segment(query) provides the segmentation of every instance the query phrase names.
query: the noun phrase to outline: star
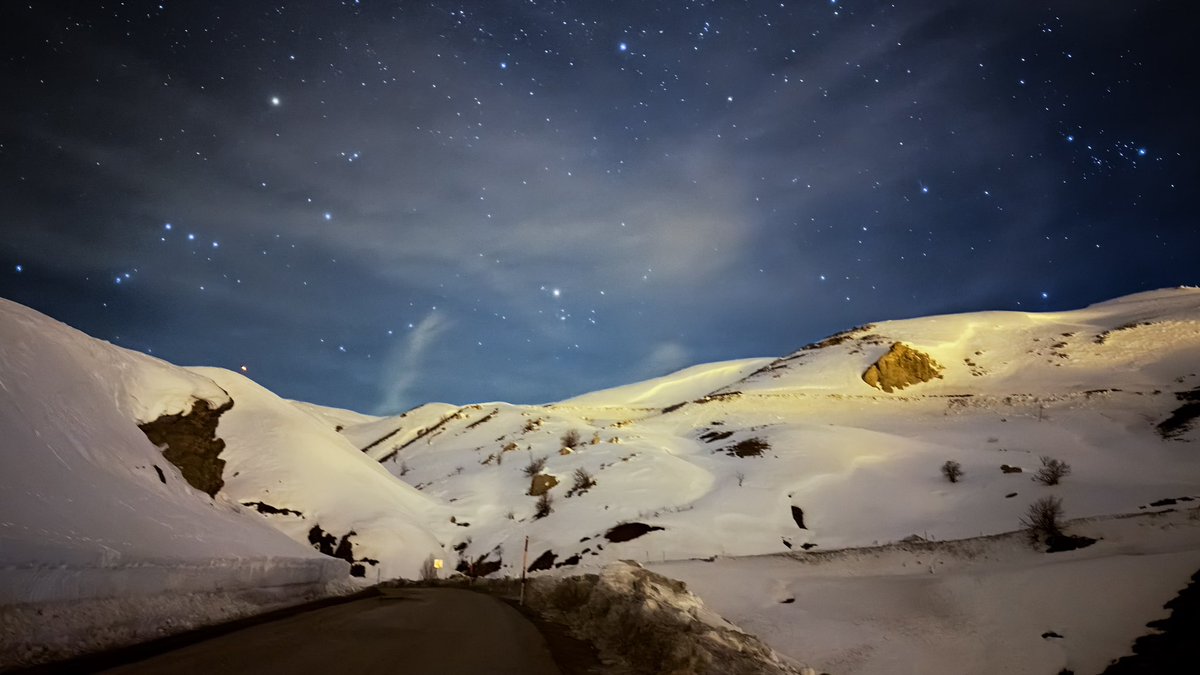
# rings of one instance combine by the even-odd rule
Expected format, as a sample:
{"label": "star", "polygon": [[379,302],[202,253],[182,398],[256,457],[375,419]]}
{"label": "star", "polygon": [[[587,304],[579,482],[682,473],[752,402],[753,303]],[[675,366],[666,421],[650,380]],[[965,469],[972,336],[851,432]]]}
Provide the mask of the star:
{"label": "star", "polygon": [[277,96],[273,96],[270,98],[270,102],[272,106],[277,106],[281,105],[281,99]]}

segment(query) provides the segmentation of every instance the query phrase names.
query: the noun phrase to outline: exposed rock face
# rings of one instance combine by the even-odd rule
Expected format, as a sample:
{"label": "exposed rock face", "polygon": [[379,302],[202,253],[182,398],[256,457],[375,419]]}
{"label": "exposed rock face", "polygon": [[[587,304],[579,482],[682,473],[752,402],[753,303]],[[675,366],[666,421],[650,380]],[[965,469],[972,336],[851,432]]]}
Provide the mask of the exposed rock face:
{"label": "exposed rock face", "polygon": [[189,413],[162,416],[157,419],[138,426],[153,444],[163,449],[164,458],[180,469],[183,477],[194,488],[213,496],[223,487],[222,472],[226,462],[218,457],[225,447],[225,441],[216,437],[216,430],[220,416],[234,405],[232,400],[215,408],[208,401],[196,399]]}
{"label": "exposed rock face", "polygon": [[548,474],[538,474],[532,477],[530,490],[528,494],[531,496],[541,496],[557,485],[559,481],[555,476]]}
{"label": "exposed rock face", "polygon": [[889,352],[868,368],[861,378],[869,385],[890,393],[897,389],[902,389],[908,386],[925,382],[941,377],[942,367],[927,354],[914,349],[902,343],[898,342],[893,344]]}

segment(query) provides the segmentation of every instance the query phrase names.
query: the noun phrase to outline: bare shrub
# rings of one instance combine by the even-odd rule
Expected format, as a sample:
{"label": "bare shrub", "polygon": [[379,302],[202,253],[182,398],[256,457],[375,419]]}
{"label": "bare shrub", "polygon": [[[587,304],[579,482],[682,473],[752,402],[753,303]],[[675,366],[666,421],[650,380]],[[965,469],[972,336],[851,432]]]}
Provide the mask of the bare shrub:
{"label": "bare shrub", "polygon": [[553,509],[552,510],[553,499],[548,492],[542,494],[539,498],[536,504],[534,516],[534,519],[540,519],[546,517],[552,513]]}
{"label": "bare shrub", "polygon": [[438,573],[435,564],[435,558],[433,554],[430,554],[421,565],[419,576],[422,581],[430,581],[438,579]]}
{"label": "bare shrub", "polygon": [[572,428],[565,432],[560,438],[561,445],[562,447],[574,449],[579,445],[581,439],[580,434],[577,430]]}
{"label": "bare shrub", "polygon": [[744,472],[739,471],[735,475],[736,480],[739,487],[743,485],[746,476]]}
{"label": "bare shrub", "polygon": [[1042,456],[1041,459],[1042,466],[1034,475],[1035,480],[1045,485],[1050,486],[1059,484],[1060,480],[1071,473],[1071,469],[1070,465],[1063,461],[1046,456]]}
{"label": "bare shrub", "polygon": [[596,485],[594,477],[585,469],[580,468],[574,471],[573,476],[573,484],[571,488],[567,493],[567,497],[577,494],[583,494]]}
{"label": "bare shrub", "polygon": [[1062,536],[1061,522],[1064,512],[1061,498],[1054,496],[1045,496],[1029,505],[1026,515],[1019,520],[1025,530],[1030,544],[1036,546],[1039,542],[1048,540]]}
{"label": "bare shrub", "polygon": [[542,472],[545,467],[547,460],[545,456],[535,459],[531,455],[529,463],[523,468],[523,473],[528,477],[532,477]]}
{"label": "bare shrub", "polygon": [[948,481],[952,483],[957,483],[964,473],[960,463],[953,460],[947,460],[941,467],[941,471]]}
{"label": "bare shrub", "polygon": [[402,461],[399,468],[399,475],[404,476],[408,474],[411,470],[409,466],[408,466],[406,462]]}

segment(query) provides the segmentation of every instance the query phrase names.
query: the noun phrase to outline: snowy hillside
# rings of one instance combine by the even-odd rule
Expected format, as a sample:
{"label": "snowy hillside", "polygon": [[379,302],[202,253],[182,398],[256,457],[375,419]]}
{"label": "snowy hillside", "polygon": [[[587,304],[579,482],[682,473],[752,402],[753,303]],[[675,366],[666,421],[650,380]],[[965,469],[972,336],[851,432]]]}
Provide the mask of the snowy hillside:
{"label": "snowy hillside", "polygon": [[[213,368],[185,369],[96,340],[17,304],[0,302],[0,608],[52,630],[36,603],[147,594],[262,587],[319,589],[334,579],[412,577],[430,553],[471,574],[519,574],[526,536],[530,571],[591,571],[612,560],[670,561],[863,547],[911,538],[938,541],[1012,531],[1035,499],[1059,496],[1069,518],[1139,513],[1200,498],[1200,429],[1200,289],[1181,288],[1134,295],[1068,313],[989,312],[884,322],[853,329],[776,359],[748,359],[695,366],[668,376],[543,405],[433,403],[383,418],[281,399],[240,374]],[[797,572],[765,565],[773,586],[755,591],[760,607],[726,603],[753,626],[774,591],[797,584]],[[1191,562],[1192,545],[1162,545],[1177,557],[1164,557],[1161,594]],[[1033,480],[1045,457],[1067,462],[1072,470],[1055,486]],[[697,562],[678,567],[681,575],[712,587],[712,576]],[[950,459],[965,473],[953,484],[939,470]],[[11,642],[14,622],[6,618],[0,648]]]}
{"label": "snowy hillside", "polygon": [[[422,559],[440,547],[420,523],[432,518],[430,500],[385,472],[325,425],[325,417],[277,398],[240,375],[215,369],[188,370],[104,343],[13,303],[0,301],[0,548],[1,602],[38,602],[126,593],[324,582],[345,577],[352,567],[314,550],[313,538],[333,552],[345,541],[363,575],[414,575]],[[174,444],[182,438],[184,445],[164,454],[137,426],[158,423]],[[197,574],[146,575],[147,565],[168,569],[199,567]],[[201,488],[193,487],[173,461],[197,467]],[[212,457],[203,456],[206,447],[217,451]]]}
{"label": "snowy hillside", "polygon": [[[1183,398],[1200,386],[1200,289],[1175,289],[1135,295],[1067,313],[988,312],[887,322],[858,328],[775,360],[749,360],[693,367],[674,375],[541,406],[436,404],[342,429],[342,434],[393,473],[449,508],[456,521],[434,524],[441,542],[457,547],[464,561],[502,561],[505,572],[517,572],[523,536],[530,535],[530,556],[544,565],[589,566],[620,558],[659,560],[865,545],[913,536],[946,539],[1013,530],[1031,502],[1044,495],[1062,496],[1068,517],[1134,512],[1159,499],[1200,495],[1200,460],[1188,442],[1199,435],[1186,424],[1157,426],[1188,406]],[[864,381],[864,374],[897,343],[923,360],[931,379],[887,392]],[[1060,485],[1049,487],[1031,479],[1043,455],[1067,462],[1074,470]],[[538,487],[553,482],[549,515],[539,518],[526,466],[545,457]],[[938,471],[946,459],[960,462],[966,477],[952,485]],[[565,451],[562,437],[573,429],[581,440]]]}

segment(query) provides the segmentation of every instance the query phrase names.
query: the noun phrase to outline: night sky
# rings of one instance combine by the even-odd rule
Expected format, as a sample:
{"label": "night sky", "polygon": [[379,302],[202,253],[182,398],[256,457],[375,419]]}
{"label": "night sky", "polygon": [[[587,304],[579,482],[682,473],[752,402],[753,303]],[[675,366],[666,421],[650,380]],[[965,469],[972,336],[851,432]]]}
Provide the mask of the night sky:
{"label": "night sky", "polygon": [[0,10],[0,219],[0,293],[98,337],[178,363],[237,368],[283,396],[372,412],[397,411],[429,400],[544,402],[706,361],[784,354],[827,334],[867,321],[983,309],[1058,310],[1153,288],[1200,282],[1200,230],[1196,218],[1200,61],[1194,50],[1197,11],[1189,0],[1038,2],[735,2],[635,1],[311,2],[5,2]]}

